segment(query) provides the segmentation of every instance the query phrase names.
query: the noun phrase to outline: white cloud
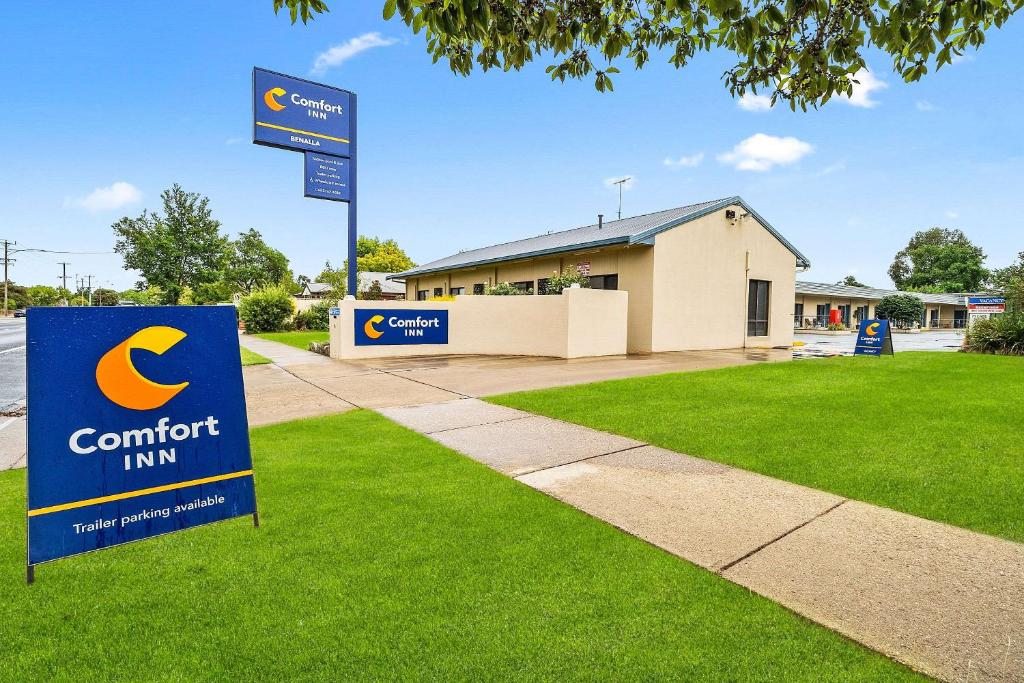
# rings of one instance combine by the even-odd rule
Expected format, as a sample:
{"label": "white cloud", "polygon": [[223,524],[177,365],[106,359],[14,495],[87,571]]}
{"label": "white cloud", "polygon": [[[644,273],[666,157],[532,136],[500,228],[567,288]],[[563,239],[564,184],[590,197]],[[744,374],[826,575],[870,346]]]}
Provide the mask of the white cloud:
{"label": "white cloud", "polygon": [[842,171],[846,169],[847,165],[845,159],[832,164],[824,168],[815,174],[816,177],[820,177],[830,175],[830,174]]}
{"label": "white cloud", "polygon": [[756,112],[767,111],[772,108],[771,97],[764,95],[760,95],[752,93],[746,93],[737,100],[737,106],[747,111],[752,111]]}
{"label": "white cloud", "polygon": [[921,112],[931,112],[936,110],[938,108],[933,104],[926,100],[917,100],[915,104],[916,109]]}
{"label": "white cloud", "polygon": [[952,55],[951,60],[951,64],[954,65],[975,61],[975,56],[972,54],[965,53],[960,55]]}
{"label": "white cloud", "polygon": [[340,66],[349,59],[367,50],[378,47],[385,47],[398,43],[397,39],[382,37],[379,32],[370,32],[350,39],[344,43],[332,47],[318,55],[315,59],[312,69],[313,74],[322,74],[330,68]]}
{"label": "white cloud", "polygon": [[946,210],[945,215],[949,220],[954,220],[959,218],[959,213],[955,211],[951,210]]}
{"label": "white cloud", "polygon": [[225,145],[234,145],[239,143],[243,141],[243,138],[239,137],[230,137],[225,140]]}
{"label": "white cloud", "polygon": [[863,68],[854,74],[851,80],[858,81],[853,84],[852,95],[847,96],[846,101],[853,106],[865,108],[873,108],[880,103],[876,100],[872,99],[872,93],[878,90],[882,90],[888,88],[888,84],[874,76],[874,74],[867,69]]}
{"label": "white cloud", "polygon": [[109,186],[97,188],[87,195],[79,198],[69,198],[65,200],[65,206],[77,206],[92,212],[97,212],[116,209],[139,202],[142,196],[140,191],[130,183],[122,181],[118,181]]}
{"label": "white cloud", "polygon": [[704,152],[698,152],[691,155],[679,157],[678,159],[674,159],[666,157],[663,162],[663,165],[671,169],[690,168],[695,167],[701,164],[704,158]]}
{"label": "white cloud", "polygon": [[628,178],[622,185],[623,192],[632,189],[637,180],[635,176],[629,175],[630,176],[623,175],[625,176],[619,176],[608,178],[604,180],[604,185],[609,188],[617,192],[619,187],[618,181]]}
{"label": "white cloud", "polygon": [[737,170],[761,172],[767,171],[778,165],[791,165],[813,151],[813,145],[793,137],[779,137],[758,133],[743,140],[730,151],[718,155],[717,159],[722,163],[734,166]]}

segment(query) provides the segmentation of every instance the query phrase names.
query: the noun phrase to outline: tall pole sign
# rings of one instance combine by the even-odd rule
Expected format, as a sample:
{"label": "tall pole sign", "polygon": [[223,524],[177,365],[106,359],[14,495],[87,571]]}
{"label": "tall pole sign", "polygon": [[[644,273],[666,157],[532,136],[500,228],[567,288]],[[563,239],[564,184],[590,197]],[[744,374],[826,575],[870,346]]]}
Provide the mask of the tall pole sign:
{"label": "tall pole sign", "polygon": [[348,203],[348,272],[347,293],[354,296],[357,291],[356,269],[357,213],[356,94],[345,90],[258,68],[253,69],[253,143],[304,153],[304,196]]}

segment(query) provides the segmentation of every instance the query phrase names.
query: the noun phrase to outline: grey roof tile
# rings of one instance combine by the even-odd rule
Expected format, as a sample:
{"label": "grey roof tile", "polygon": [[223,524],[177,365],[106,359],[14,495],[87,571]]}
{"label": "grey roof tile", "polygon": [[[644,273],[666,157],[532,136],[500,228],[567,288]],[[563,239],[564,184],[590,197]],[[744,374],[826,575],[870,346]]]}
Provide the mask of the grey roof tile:
{"label": "grey roof tile", "polygon": [[491,263],[564,252],[616,243],[637,243],[652,239],[657,233],[731,205],[741,205],[752,214],[796,256],[801,265],[809,265],[808,260],[739,197],[729,197],[617,220],[605,221],[599,229],[597,223],[562,231],[552,232],[528,238],[460,252],[391,276],[395,278],[404,278],[434,272],[485,265]]}
{"label": "grey roof tile", "polygon": [[802,281],[796,281],[796,294],[831,296],[854,298],[879,299],[891,294],[910,294],[916,296],[926,303],[939,304],[955,304],[964,305],[965,294],[945,293],[921,293],[866,287],[860,287],[838,284],[832,284]]}

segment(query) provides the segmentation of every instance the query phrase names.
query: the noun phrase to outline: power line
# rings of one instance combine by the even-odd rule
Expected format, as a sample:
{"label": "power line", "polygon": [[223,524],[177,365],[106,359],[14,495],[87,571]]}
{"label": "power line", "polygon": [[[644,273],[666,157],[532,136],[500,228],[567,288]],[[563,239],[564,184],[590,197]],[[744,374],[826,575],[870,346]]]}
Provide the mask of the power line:
{"label": "power line", "polygon": [[105,251],[97,252],[55,250],[38,248],[23,248],[21,249],[12,250],[12,253],[28,252],[56,254],[75,255],[109,255],[117,252],[112,251]]}

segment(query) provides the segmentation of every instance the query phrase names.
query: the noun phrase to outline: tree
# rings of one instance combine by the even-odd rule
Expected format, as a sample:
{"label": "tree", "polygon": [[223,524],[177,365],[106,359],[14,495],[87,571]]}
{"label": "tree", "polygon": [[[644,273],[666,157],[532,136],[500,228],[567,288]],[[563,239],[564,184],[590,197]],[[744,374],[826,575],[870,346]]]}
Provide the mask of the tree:
{"label": "tree", "polygon": [[220,234],[220,223],[212,217],[208,199],[196,193],[186,192],[176,184],[161,194],[164,210],[163,216],[145,211],[137,218],[124,217],[112,226],[117,238],[114,250],[123,256],[125,270],[134,269],[140,271],[148,284],[158,286],[163,291],[162,304],[178,304],[185,287],[195,288],[216,282],[219,278],[228,256],[228,238]]}
{"label": "tree", "polygon": [[383,299],[382,285],[378,280],[374,280],[367,289],[366,292],[361,293],[360,298],[366,300],[372,300],[377,301]]}
{"label": "tree", "polygon": [[1004,268],[996,268],[991,271],[989,284],[993,290],[1000,291],[1005,291],[1010,285],[1012,281],[1018,278],[1024,278],[1024,250],[1018,254],[1018,262]]}
{"label": "tree", "polygon": [[898,290],[909,290],[951,292],[967,292],[979,290],[989,274],[983,265],[986,256],[980,247],[974,246],[961,230],[936,228],[915,233],[906,247],[896,254],[888,272]]}
{"label": "tree", "polygon": [[97,306],[116,306],[119,301],[119,296],[117,292],[111,289],[103,288],[97,288],[92,293],[92,305]]}
{"label": "tree", "polygon": [[[27,286],[18,285],[9,280],[7,282],[7,297],[8,310],[25,308],[33,304]],[[0,283],[0,290],[3,289],[1,281]],[[0,292],[0,298],[2,298],[2,292]]]}
{"label": "tree", "polygon": [[854,287],[859,287],[863,288],[868,286],[859,281],[852,275],[847,275],[844,279],[837,283],[837,285],[842,285]]}
{"label": "tree", "polygon": [[[952,2],[945,0],[917,0],[901,2],[886,0],[795,2],[783,0],[744,2],[737,0],[640,0],[631,3],[618,0],[464,0],[457,2],[429,0],[384,0],[383,17],[389,20],[396,14],[416,35],[425,30],[425,44],[434,62],[445,59],[453,72],[467,77],[475,68],[518,70],[541,54],[553,54],[557,61],[546,68],[552,79],[593,77],[597,91],[613,90],[610,74],[619,73],[617,64],[626,59],[639,70],[649,62],[651,50],[663,53],[676,69],[684,67],[699,53],[718,48],[732,53],[737,62],[722,74],[726,86],[734,96],[761,91],[796,108],[822,105],[833,96],[851,93],[859,72],[866,67],[865,52],[877,49],[891,56],[894,70],[907,82],[918,80],[933,68],[937,70],[970,48],[978,49],[984,42],[986,30],[1000,26],[1024,4],[1021,0],[993,0],[989,2]],[[328,9],[326,0],[272,0],[275,12],[287,7],[293,24],[300,19],[304,24]]]}
{"label": "tree", "polygon": [[164,293],[158,287],[152,286],[146,287],[144,283],[140,283],[136,289],[126,290],[119,293],[119,300],[130,301],[138,305],[158,305],[164,298]]}
{"label": "tree", "polygon": [[[407,254],[402,250],[394,239],[382,240],[377,237],[370,237],[360,236],[357,241],[357,270],[361,272],[379,272],[396,273],[412,268],[416,265]],[[344,265],[347,267],[347,260]]]}
{"label": "tree", "polygon": [[1004,268],[995,269],[991,272],[990,283],[991,288],[997,292],[1002,293],[1006,299],[1007,309],[1010,311],[1024,314],[1024,252],[1019,252],[1018,257],[1018,262]]}
{"label": "tree", "polygon": [[921,321],[925,308],[923,301],[914,295],[908,294],[892,294],[882,298],[876,306],[876,317],[891,320],[895,326],[901,328],[908,328]]}
{"label": "tree", "polygon": [[347,272],[343,269],[333,269],[329,261],[327,261],[324,268],[318,276],[315,281],[319,283],[329,284],[331,287],[330,298],[341,299],[345,297],[347,289]]}
{"label": "tree", "polygon": [[45,285],[36,285],[27,288],[28,297],[32,306],[53,306],[57,304],[60,299],[60,293],[57,288]]}
{"label": "tree", "polygon": [[228,259],[224,272],[224,279],[233,290],[247,294],[257,287],[291,282],[291,274],[287,257],[281,252],[267,245],[259,231],[251,229],[239,235],[238,239],[231,243]]}

